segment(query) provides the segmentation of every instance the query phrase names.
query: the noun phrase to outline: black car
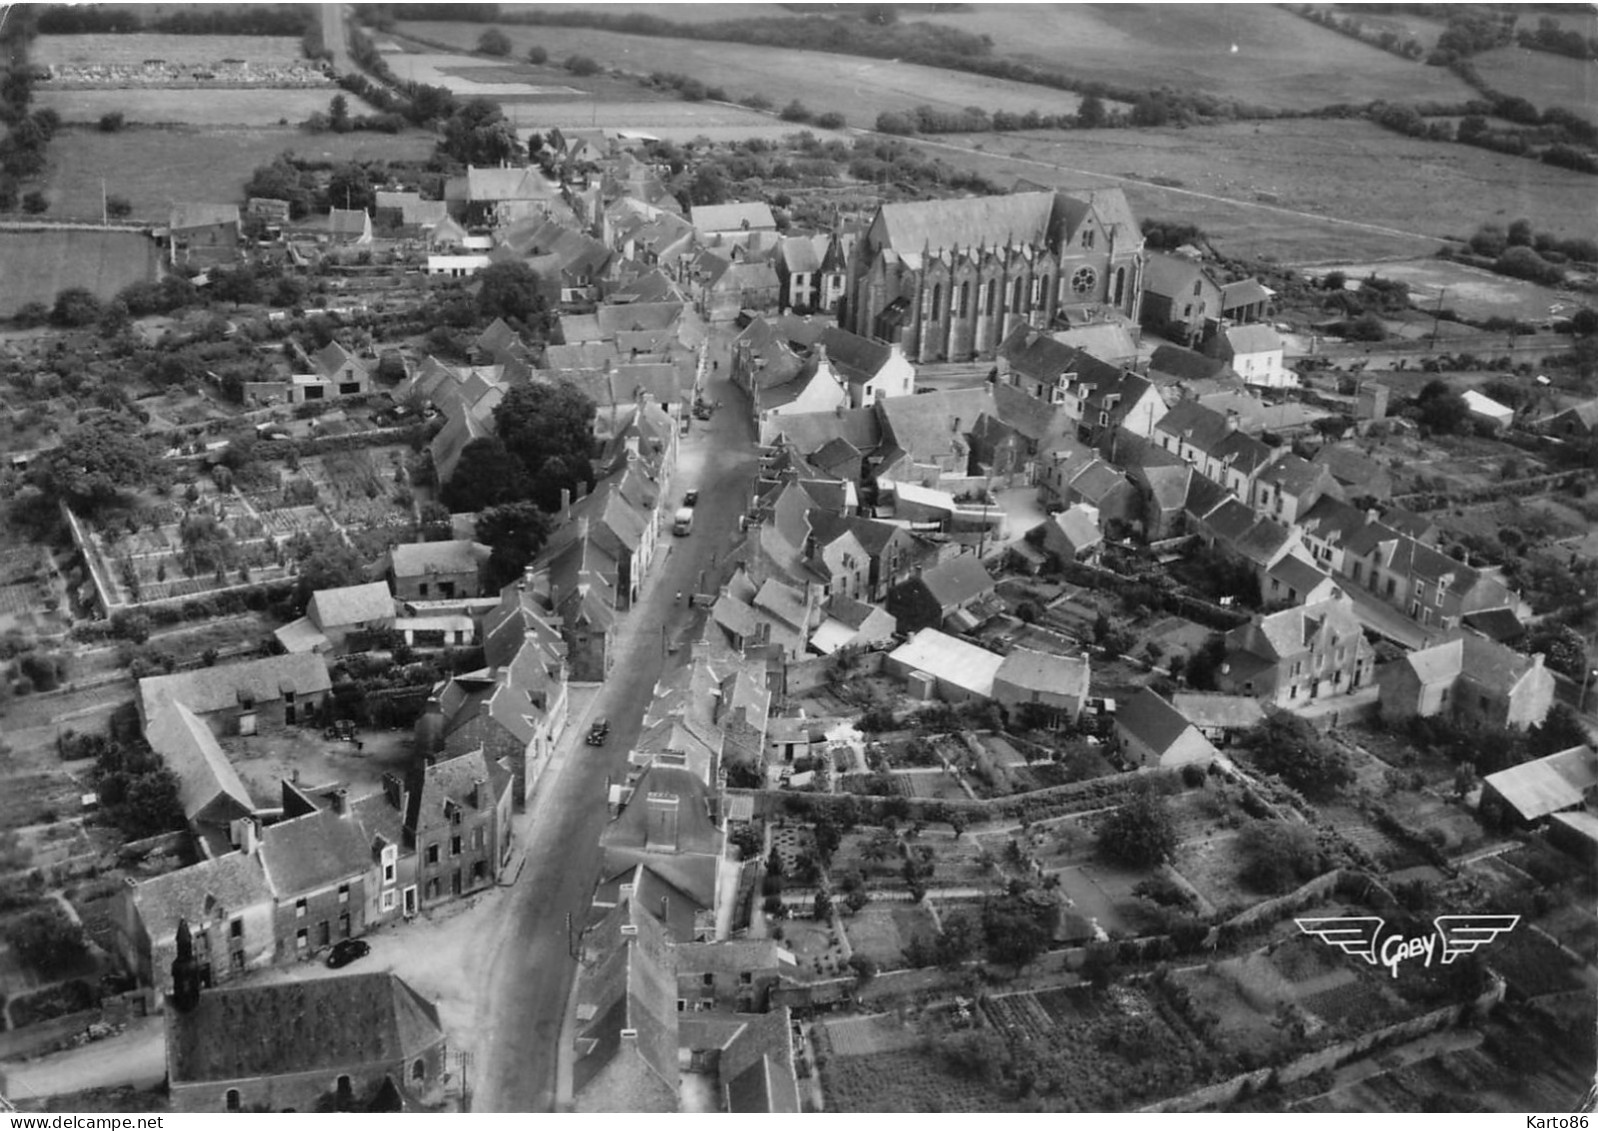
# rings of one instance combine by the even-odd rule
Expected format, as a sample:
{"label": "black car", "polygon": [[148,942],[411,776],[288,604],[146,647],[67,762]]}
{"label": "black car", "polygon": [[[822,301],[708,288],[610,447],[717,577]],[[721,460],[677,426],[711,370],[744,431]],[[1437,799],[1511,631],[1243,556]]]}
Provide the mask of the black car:
{"label": "black car", "polygon": [[359,939],[345,939],[336,943],[332,948],[327,959],[327,966],[331,968],[340,968],[369,954],[370,948],[368,943]]}
{"label": "black car", "polygon": [[685,492],[683,500],[683,506],[692,507],[697,504],[699,497],[699,491],[696,489],[691,489]]}
{"label": "black car", "polygon": [[601,719],[592,724],[586,739],[587,744],[593,746],[600,746],[604,744],[608,736],[609,724],[607,720]]}

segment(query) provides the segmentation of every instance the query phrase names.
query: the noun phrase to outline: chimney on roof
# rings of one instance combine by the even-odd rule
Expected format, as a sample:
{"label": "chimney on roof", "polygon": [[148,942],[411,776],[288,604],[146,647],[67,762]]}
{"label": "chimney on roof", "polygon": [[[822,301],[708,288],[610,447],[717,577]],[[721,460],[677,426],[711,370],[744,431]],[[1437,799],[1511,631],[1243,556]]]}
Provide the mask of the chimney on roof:
{"label": "chimney on roof", "polygon": [[1374,523],[1379,520],[1379,512],[1374,508],[1370,508],[1365,511],[1365,517],[1367,522]]}
{"label": "chimney on roof", "polygon": [[331,805],[334,812],[341,817],[349,817],[348,793],[347,789],[340,787],[330,793]]}
{"label": "chimney on roof", "polygon": [[470,796],[470,802],[472,807],[480,810],[486,808],[487,800],[486,779],[474,779]]}
{"label": "chimney on roof", "polygon": [[588,492],[588,485],[586,479],[580,478],[576,481],[575,487],[574,500],[579,501],[585,498]]}
{"label": "chimney on roof", "polygon": [[255,855],[259,847],[260,835],[259,825],[254,818],[249,817],[235,822],[235,842],[240,851],[247,856]]}
{"label": "chimney on roof", "polygon": [[390,805],[403,813],[405,807],[405,791],[402,781],[397,775],[390,773],[384,773],[382,777],[382,786],[385,797]]}

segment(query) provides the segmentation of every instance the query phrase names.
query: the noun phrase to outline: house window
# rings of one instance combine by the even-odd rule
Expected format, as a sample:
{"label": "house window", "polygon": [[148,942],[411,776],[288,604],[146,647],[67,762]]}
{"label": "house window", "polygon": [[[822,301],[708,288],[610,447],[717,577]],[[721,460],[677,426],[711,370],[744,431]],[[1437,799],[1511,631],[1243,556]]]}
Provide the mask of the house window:
{"label": "house window", "polygon": [[450,854],[452,857],[461,855],[462,839],[459,835],[451,836],[450,845]]}
{"label": "house window", "polygon": [[236,918],[230,921],[229,930],[231,938],[238,939],[242,938],[244,933],[244,926],[242,918]]}
{"label": "house window", "polygon": [[426,853],[426,863],[430,865],[436,865],[439,861],[439,845],[435,843],[427,846]]}
{"label": "house window", "polygon": [[331,940],[331,930],[329,921],[323,920],[318,923],[318,946],[324,948],[330,944]]}
{"label": "house window", "polygon": [[1418,617],[1420,611],[1420,607],[1418,603],[1414,601],[1411,601],[1409,609],[1409,615],[1412,617]]}
{"label": "house window", "polygon": [[982,303],[986,314],[991,317],[995,313],[997,286],[990,282],[981,284]]}
{"label": "house window", "polygon": [[349,884],[341,884],[338,888],[338,902],[341,904],[347,904],[349,901]]}
{"label": "house window", "polygon": [[383,872],[383,884],[394,884],[396,877],[397,855],[397,847],[391,845],[383,848],[380,856]]}
{"label": "house window", "polygon": [[1396,591],[1396,579],[1391,577],[1387,579],[1386,594],[1389,598],[1395,597]]}
{"label": "house window", "polygon": [[305,928],[299,928],[296,933],[296,949],[303,953],[308,947],[308,930]]}
{"label": "house window", "polygon": [[1107,426],[1109,422],[1109,417],[1107,412],[1103,412],[1101,411],[1099,415],[1099,422],[1100,426]]}
{"label": "house window", "polygon": [[1192,295],[1197,296],[1201,295],[1202,291],[1202,281],[1197,279],[1193,285]]}
{"label": "house window", "polygon": [[228,1089],[225,1094],[225,1110],[232,1112],[239,1112],[241,1109],[241,1098],[239,1089]]}
{"label": "house window", "polygon": [[1092,249],[1095,245],[1096,233],[1091,229],[1082,231],[1081,246],[1086,249]]}
{"label": "house window", "polygon": [[391,889],[382,892],[380,899],[380,909],[384,912],[392,912],[397,905],[397,892]]}
{"label": "house window", "polygon": [[412,1080],[416,1082],[422,1082],[425,1078],[426,1067],[424,1059],[418,1058],[413,1063],[411,1073]]}
{"label": "house window", "polygon": [[714,987],[714,974],[706,972],[702,977],[703,986],[708,987]]}
{"label": "house window", "polygon": [[959,297],[959,317],[963,319],[967,317],[969,313],[970,287],[969,282],[964,282],[960,284]]}
{"label": "house window", "polygon": [[474,849],[481,850],[485,844],[485,831],[481,826],[473,830],[472,839],[472,845]]}
{"label": "house window", "polygon": [[307,913],[307,902],[304,898],[296,901],[295,908],[295,918],[304,918]]}
{"label": "house window", "polygon": [[935,284],[932,294],[932,300],[931,309],[928,318],[929,321],[936,322],[940,320],[942,308],[942,289],[941,284]]}
{"label": "house window", "polygon": [[1415,597],[1416,601],[1425,601],[1426,589],[1424,583],[1417,583],[1415,589]]}
{"label": "house window", "polygon": [[233,970],[238,971],[243,971],[245,964],[245,957],[242,950],[235,950],[231,953],[230,962]]}
{"label": "house window", "polygon": [[461,813],[460,809],[456,808],[451,811],[450,818],[450,822],[452,826],[459,826],[461,822]]}

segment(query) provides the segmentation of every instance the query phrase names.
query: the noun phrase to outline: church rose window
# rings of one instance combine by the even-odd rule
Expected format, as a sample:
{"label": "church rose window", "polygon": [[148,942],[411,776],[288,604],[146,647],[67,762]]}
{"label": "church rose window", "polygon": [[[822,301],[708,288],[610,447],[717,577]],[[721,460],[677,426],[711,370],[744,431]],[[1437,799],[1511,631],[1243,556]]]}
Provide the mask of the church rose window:
{"label": "church rose window", "polygon": [[1084,295],[1092,291],[1097,281],[1097,277],[1095,269],[1087,265],[1076,270],[1072,275],[1071,284],[1073,291],[1079,295]]}

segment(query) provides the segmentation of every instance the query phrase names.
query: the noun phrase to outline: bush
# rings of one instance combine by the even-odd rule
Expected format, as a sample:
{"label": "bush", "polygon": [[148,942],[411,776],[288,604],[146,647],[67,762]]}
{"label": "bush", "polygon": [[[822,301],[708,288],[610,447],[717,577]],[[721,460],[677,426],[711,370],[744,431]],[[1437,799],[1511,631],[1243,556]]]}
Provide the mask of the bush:
{"label": "bush", "polygon": [[602,69],[597,61],[590,57],[578,54],[574,54],[566,59],[564,65],[567,70],[574,75],[581,77],[590,76],[598,73]]}
{"label": "bush", "polygon": [[34,190],[25,194],[22,198],[22,204],[25,211],[31,214],[41,214],[49,209],[49,199],[42,191]]}
{"label": "bush", "polygon": [[526,57],[528,62],[538,66],[547,63],[549,57],[546,49],[539,45],[533,45],[528,49]]}
{"label": "bush", "polygon": [[113,111],[102,115],[98,122],[98,127],[101,132],[112,133],[121,131],[125,124],[125,115],[119,111]]}
{"label": "bush", "polygon": [[477,52],[497,57],[509,56],[513,48],[512,42],[504,32],[494,26],[482,32],[477,44]]}
{"label": "bush", "polygon": [[780,113],[780,118],[785,121],[800,123],[812,122],[813,114],[803,103],[796,99],[788,104]]}
{"label": "bush", "polygon": [[21,915],[11,921],[6,930],[7,939],[20,958],[36,971],[47,976],[65,973],[81,961],[85,953],[82,927],[71,920],[59,906],[53,903]]}
{"label": "bush", "polygon": [[842,129],[846,127],[847,123],[846,117],[842,114],[837,112],[825,112],[816,117],[815,123],[818,127],[828,129]]}

